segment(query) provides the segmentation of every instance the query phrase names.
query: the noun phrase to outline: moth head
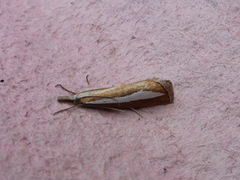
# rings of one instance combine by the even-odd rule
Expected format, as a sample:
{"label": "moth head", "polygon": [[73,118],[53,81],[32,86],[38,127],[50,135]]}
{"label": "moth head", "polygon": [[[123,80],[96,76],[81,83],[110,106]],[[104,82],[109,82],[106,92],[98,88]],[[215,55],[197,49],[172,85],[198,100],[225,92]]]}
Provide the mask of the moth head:
{"label": "moth head", "polygon": [[81,100],[82,99],[76,96],[73,96],[73,103],[76,104],[82,104]]}

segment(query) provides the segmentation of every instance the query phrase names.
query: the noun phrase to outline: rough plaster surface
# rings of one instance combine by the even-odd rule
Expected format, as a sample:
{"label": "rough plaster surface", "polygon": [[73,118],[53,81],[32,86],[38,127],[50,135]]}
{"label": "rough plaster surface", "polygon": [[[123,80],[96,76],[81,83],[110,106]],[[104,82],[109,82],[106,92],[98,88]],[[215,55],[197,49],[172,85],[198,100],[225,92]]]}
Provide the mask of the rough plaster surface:
{"label": "rough plaster surface", "polygon": [[[0,1],[0,79],[4,80],[0,85],[0,176],[2,180],[37,179],[78,179],[87,180],[91,179],[174,180],[240,180],[240,175],[240,56],[240,0],[161,0],[157,1],[151,0],[103,0],[99,1],[91,0],[40,0],[36,1],[26,0]],[[90,89],[108,87],[142,80],[154,77],[169,79],[173,82],[175,91],[175,104],[141,109],[142,118],[130,111],[123,112],[111,112],[93,109],[75,109],[53,116],[53,112],[70,106],[56,102],[57,96],[69,94],[54,86],[59,83],[76,92]],[[89,75],[90,86],[84,78]]]}

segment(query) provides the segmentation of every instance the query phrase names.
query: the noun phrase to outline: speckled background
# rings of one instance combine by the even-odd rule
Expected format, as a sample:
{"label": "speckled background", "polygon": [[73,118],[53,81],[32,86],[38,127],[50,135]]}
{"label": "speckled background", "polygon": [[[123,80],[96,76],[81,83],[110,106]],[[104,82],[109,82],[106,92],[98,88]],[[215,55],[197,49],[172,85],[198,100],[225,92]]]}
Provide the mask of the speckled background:
{"label": "speckled background", "polygon": [[[36,1],[26,0],[0,1],[0,81],[0,103],[0,176],[2,180],[55,179],[74,179],[89,180],[93,179],[112,180],[118,179],[147,180],[214,180],[218,179],[225,180],[240,179],[240,48],[240,0],[185,0],[181,1],[169,0],[150,1],[140,0],[72,0],[40,0]],[[59,95],[69,95],[54,85],[60,83],[73,91],[79,92],[90,89],[109,87],[147,79],[154,77],[172,80],[176,96],[174,104],[141,109],[142,119],[132,111],[120,112],[81,108],[70,110],[54,116],[52,114],[61,109],[70,107],[66,104],[59,104],[56,100]],[[89,74],[89,86],[85,78]]]}

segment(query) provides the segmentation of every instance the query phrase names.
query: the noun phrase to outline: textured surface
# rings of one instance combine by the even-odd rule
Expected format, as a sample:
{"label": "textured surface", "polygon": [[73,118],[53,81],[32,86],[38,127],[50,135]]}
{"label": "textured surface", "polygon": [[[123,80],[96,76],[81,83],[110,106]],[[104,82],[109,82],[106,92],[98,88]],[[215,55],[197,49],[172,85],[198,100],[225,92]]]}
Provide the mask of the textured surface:
{"label": "textured surface", "polygon": [[[240,102],[239,98],[240,90],[240,0],[186,0],[182,1],[168,0],[155,1],[133,0],[104,0],[100,1],[78,0],[41,0],[37,1],[25,0],[0,1],[0,78],[5,81],[0,83],[0,179],[86,179],[148,179],[175,180],[180,179],[213,180],[218,179],[225,180],[240,179]],[[175,104],[141,109],[142,118],[130,111],[123,112],[111,112],[92,109],[75,109],[53,116],[54,111],[70,106],[56,102],[57,96],[69,94],[54,86],[59,83],[76,92],[90,89],[101,88],[144,80],[153,77],[168,79],[173,82],[175,93]],[[88,74],[90,85],[85,81]]]}

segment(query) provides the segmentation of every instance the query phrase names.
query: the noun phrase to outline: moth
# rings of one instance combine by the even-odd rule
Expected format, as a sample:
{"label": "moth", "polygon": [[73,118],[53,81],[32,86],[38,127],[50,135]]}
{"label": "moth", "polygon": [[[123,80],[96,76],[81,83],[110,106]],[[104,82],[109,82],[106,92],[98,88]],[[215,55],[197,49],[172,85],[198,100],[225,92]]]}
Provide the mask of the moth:
{"label": "moth", "polygon": [[150,79],[133,83],[131,84],[122,85],[114,87],[98,89],[91,90],[78,93],[73,92],[65,88],[59,84],[55,86],[59,86],[66,91],[72,94],[72,96],[59,96],[58,99],[59,102],[67,102],[75,104],[72,107],[58,111],[59,112],[53,113],[55,114],[77,107],[101,108],[106,109],[118,110],[125,109],[130,109],[134,110],[136,108],[142,108],[151,106],[162,105],[173,103],[174,99],[174,93],[172,83],[168,80],[162,80],[155,78]]}

